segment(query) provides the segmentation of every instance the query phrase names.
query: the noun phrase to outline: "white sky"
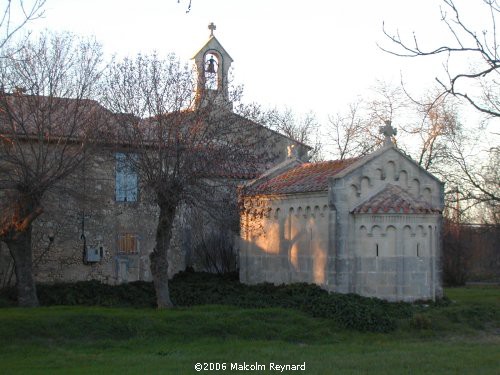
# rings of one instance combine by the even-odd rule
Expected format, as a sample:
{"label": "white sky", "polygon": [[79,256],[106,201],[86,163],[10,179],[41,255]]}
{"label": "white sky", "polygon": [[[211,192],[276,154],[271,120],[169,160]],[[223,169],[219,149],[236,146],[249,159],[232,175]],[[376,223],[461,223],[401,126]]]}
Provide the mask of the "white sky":
{"label": "white sky", "polygon": [[[386,42],[381,28],[384,20],[388,29],[409,36],[415,31],[424,44],[437,42],[445,32],[444,25],[439,21],[441,0],[433,0],[192,0],[192,10],[186,14],[188,0],[103,0],[47,0],[46,17],[30,25],[32,29],[66,30],[81,35],[94,35],[103,45],[107,53],[123,56],[156,50],[161,55],[173,52],[187,62],[209,38],[208,24],[213,21],[217,27],[215,35],[234,60],[233,69],[236,82],[244,85],[245,102],[255,101],[266,106],[288,106],[300,114],[312,110],[320,117],[342,111],[358,96],[364,96],[377,80],[399,83],[401,73],[410,90],[418,91],[433,84],[435,76],[441,72],[441,61],[435,58],[421,59],[408,59],[392,56],[380,50],[376,44]],[[482,16],[475,14],[481,0],[455,0],[466,7],[463,15],[479,21]]]}

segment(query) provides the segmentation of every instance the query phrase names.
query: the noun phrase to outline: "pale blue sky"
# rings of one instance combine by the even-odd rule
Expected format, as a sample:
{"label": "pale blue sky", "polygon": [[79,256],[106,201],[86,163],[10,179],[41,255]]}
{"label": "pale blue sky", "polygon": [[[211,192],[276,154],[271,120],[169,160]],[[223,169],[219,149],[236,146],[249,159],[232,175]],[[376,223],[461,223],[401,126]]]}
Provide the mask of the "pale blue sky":
{"label": "pale blue sky", "polygon": [[[192,0],[192,10],[186,14],[188,0],[110,0],[47,0],[46,17],[30,26],[35,29],[67,30],[80,35],[94,35],[104,46],[106,52],[122,56],[155,50],[161,54],[173,52],[186,62],[207,40],[209,35],[208,24],[213,21],[217,27],[215,35],[232,57],[235,80],[245,85],[245,101],[256,101],[267,106],[288,106],[301,113],[311,110],[320,116],[344,110],[347,104],[367,92],[377,79],[398,83],[401,73],[410,89],[417,91],[432,84],[441,67],[439,59],[433,58],[421,60],[399,58],[383,52],[375,44],[385,41],[382,31],[382,21],[391,30],[397,30],[411,37],[411,32],[415,30],[423,42],[434,42],[440,38],[444,30],[439,20],[439,0],[354,0]],[[473,5],[481,0],[456,0],[468,7],[465,16],[477,19]]]}

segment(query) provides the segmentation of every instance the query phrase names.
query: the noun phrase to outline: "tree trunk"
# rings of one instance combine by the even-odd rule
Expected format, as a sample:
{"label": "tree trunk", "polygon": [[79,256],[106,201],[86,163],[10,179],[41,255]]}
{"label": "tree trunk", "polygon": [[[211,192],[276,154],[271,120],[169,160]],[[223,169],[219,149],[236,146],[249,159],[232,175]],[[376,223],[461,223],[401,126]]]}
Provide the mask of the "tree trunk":
{"label": "tree trunk", "polygon": [[174,307],[172,301],[171,303],[168,282],[168,252],[172,235],[172,228],[176,212],[176,205],[169,202],[159,202],[160,210],[156,236],[156,247],[150,255],[151,270],[157,301],[157,308],[161,309]]}
{"label": "tree trunk", "polygon": [[4,239],[9,249],[11,255],[14,261],[16,280],[16,286],[18,294],[18,303],[20,307],[35,307],[40,305],[37,296],[36,287],[32,269],[32,258],[31,235],[32,229],[31,224],[23,231],[15,234],[14,238]]}

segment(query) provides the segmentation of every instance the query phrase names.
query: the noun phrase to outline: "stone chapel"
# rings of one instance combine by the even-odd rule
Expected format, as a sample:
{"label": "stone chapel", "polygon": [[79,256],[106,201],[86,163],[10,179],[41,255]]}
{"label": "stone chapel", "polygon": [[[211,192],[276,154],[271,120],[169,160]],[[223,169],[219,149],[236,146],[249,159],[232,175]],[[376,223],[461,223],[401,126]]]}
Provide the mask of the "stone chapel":
{"label": "stone chapel", "polygon": [[311,163],[303,162],[292,155],[288,159],[242,187],[241,198],[243,209],[241,216],[240,281],[251,284],[266,282],[277,284],[299,282],[314,283],[329,291],[344,293],[352,293],[394,301],[433,300],[442,295],[440,262],[442,215],[444,200],[443,183],[422,168],[393,144],[390,137],[396,133],[388,122],[382,130],[386,136],[385,144],[373,153],[359,158]]}

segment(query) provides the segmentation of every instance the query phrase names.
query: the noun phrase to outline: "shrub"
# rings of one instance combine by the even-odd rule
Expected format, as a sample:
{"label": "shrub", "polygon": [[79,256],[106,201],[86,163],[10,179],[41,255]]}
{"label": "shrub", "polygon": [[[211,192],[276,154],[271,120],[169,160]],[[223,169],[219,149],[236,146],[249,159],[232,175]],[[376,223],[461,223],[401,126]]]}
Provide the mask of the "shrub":
{"label": "shrub", "polygon": [[[396,328],[398,319],[411,317],[413,312],[412,306],[407,303],[390,303],[379,299],[363,297],[358,295],[329,293],[316,285],[301,283],[277,286],[267,283],[252,285],[241,284],[236,273],[218,275],[207,273],[181,272],[170,281],[171,300],[178,306],[187,306],[211,304],[230,305],[246,308],[256,308],[277,307],[297,309],[315,317],[332,319],[344,327],[361,331],[388,332]],[[94,281],[81,281],[83,282],[52,284],[42,284],[37,287],[41,305],[93,305],[123,307],[155,307],[155,293],[152,283],[140,281],[113,286]],[[8,298],[12,302],[13,290]]]}
{"label": "shrub", "polygon": [[[151,307],[155,306],[155,293],[152,283],[141,281],[132,282],[127,284],[113,285],[104,284],[96,280],[82,281],[71,283],[37,284],[37,292],[41,306],[62,305],[75,305],[119,307]],[[17,297],[15,288],[9,288],[0,291],[0,306],[15,306]]]}
{"label": "shrub", "polygon": [[298,309],[316,317],[333,319],[345,327],[361,331],[388,332],[396,328],[398,319],[411,317],[413,312],[412,306],[407,303],[391,303],[375,298],[368,298],[353,294],[343,294],[329,293],[316,285],[301,283],[277,286],[267,283],[249,286],[239,283],[234,274],[225,278],[206,273],[198,273],[191,276],[186,273],[180,273],[174,277],[171,283],[171,295],[175,304],[185,306],[204,304],[216,304],[233,305],[246,308],[280,307]]}
{"label": "shrub", "polygon": [[432,327],[432,323],[431,319],[427,316],[419,313],[420,314],[415,314],[411,320],[410,321],[410,326],[414,328],[419,330],[426,329],[431,329]]}
{"label": "shrub", "polygon": [[196,261],[199,263],[203,271],[220,274],[234,272],[237,268],[237,251],[233,245],[233,233],[226,230],[218,230],[200,236],[199,242],[195,248],[194,253]]}

